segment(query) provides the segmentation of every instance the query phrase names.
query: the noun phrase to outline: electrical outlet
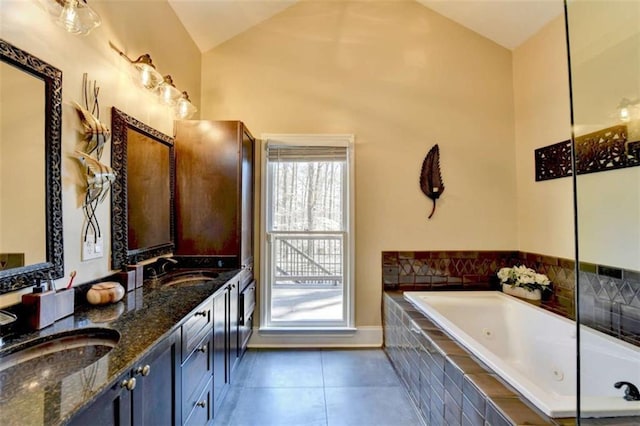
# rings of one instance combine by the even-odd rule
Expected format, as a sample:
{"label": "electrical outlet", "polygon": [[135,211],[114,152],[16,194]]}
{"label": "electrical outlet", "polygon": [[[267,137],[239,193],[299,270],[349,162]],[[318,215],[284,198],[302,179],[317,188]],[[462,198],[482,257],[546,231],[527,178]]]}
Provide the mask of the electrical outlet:
{"label": "electrical outlet", "polygon": [[100,236],[96,241],[92,236],[89,236],[87,240],[82,242],[82,260],[85,261],[99,258],[103,257],[103,240]]}

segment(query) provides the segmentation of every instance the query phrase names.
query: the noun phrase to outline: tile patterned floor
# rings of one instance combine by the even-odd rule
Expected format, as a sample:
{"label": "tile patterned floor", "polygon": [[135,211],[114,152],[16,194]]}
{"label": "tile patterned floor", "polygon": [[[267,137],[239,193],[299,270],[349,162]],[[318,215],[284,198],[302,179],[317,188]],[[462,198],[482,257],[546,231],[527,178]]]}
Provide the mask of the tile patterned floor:
{"label": "tile patterned floor", "polygon": [[234,382],[214,422],[216,426],[423,426],[400,381],[384,352],[380,349],[348,350],[327,350],[252,350],[247,352],[236,372]]}

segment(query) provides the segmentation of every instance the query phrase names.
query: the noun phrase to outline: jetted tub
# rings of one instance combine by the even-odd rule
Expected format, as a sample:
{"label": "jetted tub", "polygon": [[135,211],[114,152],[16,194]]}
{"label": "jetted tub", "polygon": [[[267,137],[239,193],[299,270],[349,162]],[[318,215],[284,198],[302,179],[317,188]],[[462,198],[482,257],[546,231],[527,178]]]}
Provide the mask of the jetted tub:
{"label": "jetted tub", "polygon": [[[575,322],[500,292],[488,291],[467,292],[405,292],[404,297],[495,372],[549,417],[576,417],[576,326]],[[640,415],[640,401],[625,401],[623,389],[614,389],[614,382],[627,381],[640,387],[640,348],[598,332],[582,325],[580,329],[581,347],[581,370],[586,373],[581,375],[581,417],[604,417]]]}

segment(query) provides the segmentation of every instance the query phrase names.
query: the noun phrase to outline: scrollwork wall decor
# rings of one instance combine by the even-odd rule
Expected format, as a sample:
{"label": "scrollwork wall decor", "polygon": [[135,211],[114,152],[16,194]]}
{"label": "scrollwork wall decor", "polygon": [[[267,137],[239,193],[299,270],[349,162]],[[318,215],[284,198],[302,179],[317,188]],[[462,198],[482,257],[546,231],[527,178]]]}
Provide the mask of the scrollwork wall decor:
{"label": "scrollwork wall decor", "polygon": [[[640,165],[640,141],[628,142],[627,137],[627,127],[622,124],[580,136],[575,138],[575,145],[576,169],[578,175],[605,171],[636,166]],[[571,141],[567,140],[535,150],[535,180],[540,181],[570,176],[573,172],[571,157]]]}
{"label": "scrollwork wall decor", "polygon": [[584,174],[629,167],[640,165],[640,159],[632,153],[627,152],[627,129],[626,125],[619,125],[578,137],[575,139],[576,149],[576,168],[578,174]]}
{"label": "scrollwork wall decor", "polygon": [[555,179],[572,175],[571,148],[571,140],[567,140],[548,146],[534,150],[535,160],[535,181],[541,181]]}

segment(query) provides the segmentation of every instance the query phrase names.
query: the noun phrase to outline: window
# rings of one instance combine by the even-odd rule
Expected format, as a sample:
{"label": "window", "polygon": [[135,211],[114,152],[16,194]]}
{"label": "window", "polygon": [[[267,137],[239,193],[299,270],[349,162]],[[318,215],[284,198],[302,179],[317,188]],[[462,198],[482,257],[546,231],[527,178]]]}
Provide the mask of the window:
{"label": "window", "polygon": [[262,329],[305,329],[352,328],[354,323],[353,312],[353,257],[354,253],[353,216],[353,135],[263,135],[265,147],[263,153],[262,184],[262,254]]}

